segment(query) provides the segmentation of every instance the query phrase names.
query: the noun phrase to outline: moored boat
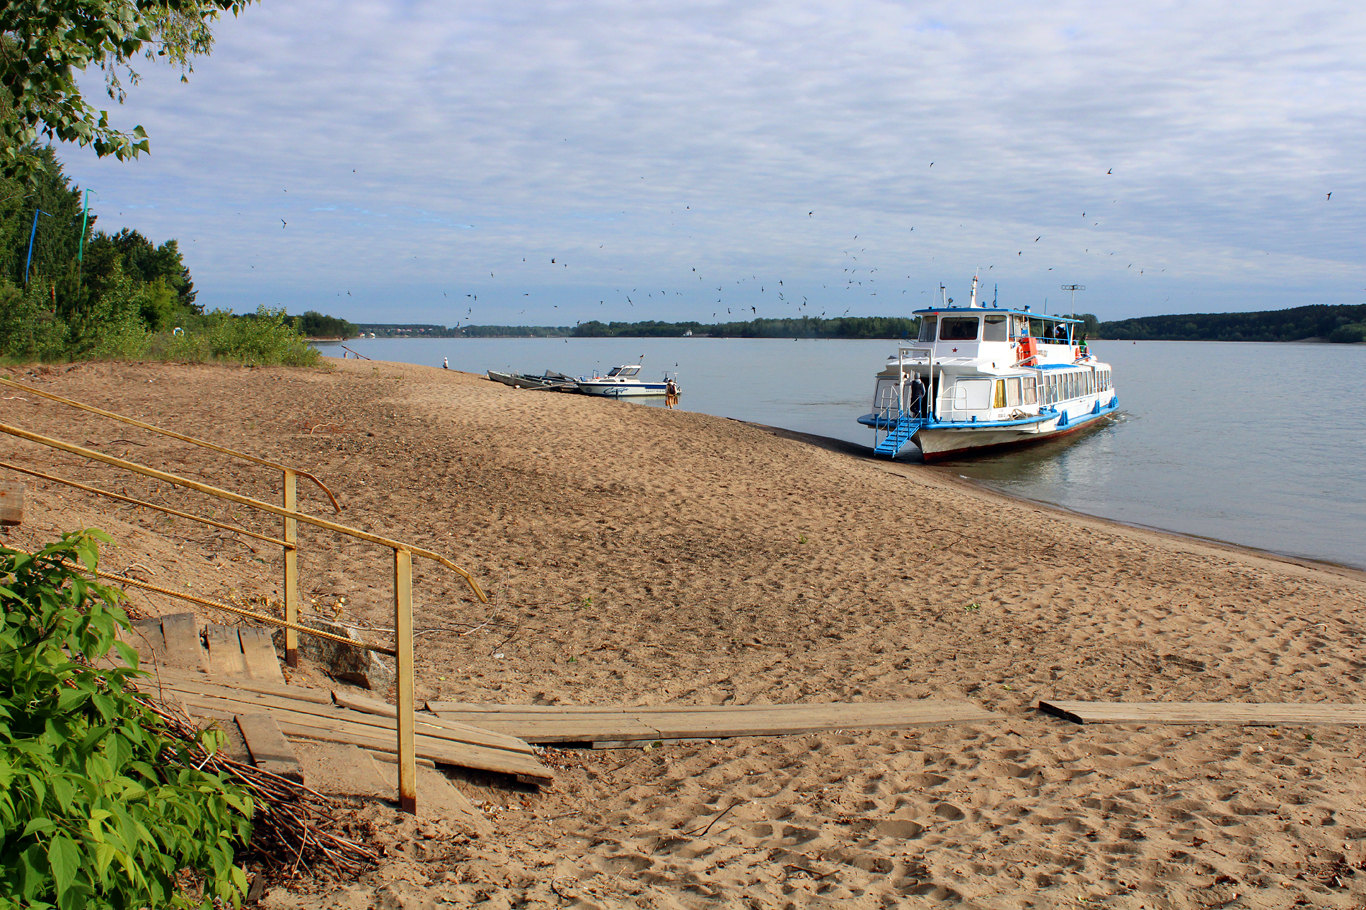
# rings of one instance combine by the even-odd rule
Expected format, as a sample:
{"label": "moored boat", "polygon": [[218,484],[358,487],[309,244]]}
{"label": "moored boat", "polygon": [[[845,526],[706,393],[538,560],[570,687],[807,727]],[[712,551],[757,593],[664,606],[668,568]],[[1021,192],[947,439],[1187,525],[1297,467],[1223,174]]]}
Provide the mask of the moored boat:
{"label": "moored boat", "polygon": [[[657,382],[648,382],[640,379],[639,374],[642,368],[640,364],[627,364],[612,368],[605,376],[595,376],[577,381],[578,390],[586,394],[610,397],[664,396],[669,392],[670,381],[667,377]],[[675,393],[679,391],[676,383],[674,383]]]}
{"label": "moored boat", "polygon": [[517,374],[492,370],[488,370],[487,375],[489,379],[517,388],[559,391],[578,391],[576,380],[564,374],[548,370],[539,375],[527,374]]}
{"label": "moored boat", "polygon": [[894,457],[913,442],[927,461],[1052,439],[1093,426],[1117,412],[1118,402],[1109,365],[1092,356],[1081,332],[1080,319],[978,305],[978,279],[974,275],[970,305],[956,308],[946,298],[941,306],[918,311],[920,330],[916,343],[902,345],[877,375],[873,411],[857,419],[875,430],[874,453]]}

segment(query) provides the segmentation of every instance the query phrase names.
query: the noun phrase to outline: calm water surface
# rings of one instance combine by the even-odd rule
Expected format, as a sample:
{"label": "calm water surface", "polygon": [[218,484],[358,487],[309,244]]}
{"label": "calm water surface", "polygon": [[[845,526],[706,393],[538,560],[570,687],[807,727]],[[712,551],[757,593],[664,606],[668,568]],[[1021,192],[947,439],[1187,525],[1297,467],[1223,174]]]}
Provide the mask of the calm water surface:
{"label": "calm water surface", "polygon": [[[947,464],[949,469],[1005,492],[1112,519],[1224,540],[1277,552],[1366,567],[1366,346],[1100,341],[1092,349],[1114,366],[1122,413],[1113,422],[1078,439]],[[532,373],[552,369],[579,376],[643,358],[645,379],[676,371],[683,391],[681,409],[752,421],[872,445],[872,431],[855,423],[855,417],[870,410],[874,375],[897,344],[887,341],[801,341],[672,339],[356,339],[347,346],[374,359],[439,366],[445,356],[453,368],[481,374],[490,368]],[[339,346],[319,345],[326,356],[341,356]]]}

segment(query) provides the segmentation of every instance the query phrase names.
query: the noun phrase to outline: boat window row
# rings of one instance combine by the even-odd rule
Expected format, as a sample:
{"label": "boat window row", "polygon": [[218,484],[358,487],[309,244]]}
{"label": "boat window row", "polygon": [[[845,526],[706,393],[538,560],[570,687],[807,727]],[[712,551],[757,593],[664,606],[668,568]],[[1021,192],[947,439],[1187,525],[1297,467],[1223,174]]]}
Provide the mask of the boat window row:
{"label": "boat window row", "polygon": [[1063,373],[1048,372],[1041,377],[1043,389],[1043,403],[1052,404],[1109,390],[1111,386],[1110,369],[1073,371]]}
{"label": "boat window row", "polygon": [[1034,337],[1045,343],[1069,343],[1066,324],[1016,314],[988,313],[983,316],[929,315],[921,317],[918,341],[922,343],[938,341],[969,342],[981,340],[987,342],[1003,342],[1025,337]]}

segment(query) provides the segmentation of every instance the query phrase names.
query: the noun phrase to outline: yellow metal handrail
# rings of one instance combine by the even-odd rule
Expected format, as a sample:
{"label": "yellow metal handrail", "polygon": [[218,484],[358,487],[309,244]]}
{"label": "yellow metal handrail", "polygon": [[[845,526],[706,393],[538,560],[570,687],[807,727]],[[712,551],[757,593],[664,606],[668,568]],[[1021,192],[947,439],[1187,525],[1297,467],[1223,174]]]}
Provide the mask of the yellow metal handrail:
{"label": "yellow metal handrail", "polygon": [[[325,493],[336,512],[340,512],[340,506],[330,489],[312,474],[211,442],[163,428],[123,415],[93,406],[0,376],[0,384],[123,423],[282,472],[283,506],[291,511],[297,509],[296,477],[301,476],[310,479]],[[285,517],[283,523],[284,539],[282,588],[286,619],[297,622],[302,600],[299,587],[297,553],[293,546],[297,541],[297,524],[293,518]],[[297,666],[298,654],[298,638],[295,630],[287,629],[285,639],[285,658],[288,666]]]}
{"label": "yellow metal handrail", "polygon": [[91,413],[224,454],[262,466],[290,473],[312,480],[328,498],[336,513],[341,511],[337,498],[322,481],[311,473],[293,468],[221,445],[186,435],[77,401],[0,376],[0,384],[17,389]]}
{"label": "yellow metal handrail", "polygon": [[330,492],[312,475],[236,452],[36,390],[0,377],[0,382],[97,413],[282,470],[285,478],[284,507],[276,505],[6,424],[0,424],[0,432],[85,458],[282,517],[285,532],[282,540],[71,481],[2,463],[6,467],[95,493],[281,544],[285,562],[285,620],[163,588],[123,576],[109,576],[129,584],[286,628],[286,657],[291,666],[296,665],[298,632],[334,639],[338,636],[298,624],[297,524],[301,522],[392,549],[394,555],[395,649],[365,646],[396,657],[396,713],[399,804],[404,811],[416,812],[416,776],[413,671],[412,561],[414,554],[434,561],[458,573],[481,602],[488,603],[488,597],[470,574],[439,553],[296,511],[294,479],[297,473],[314,479],[337,504]]}

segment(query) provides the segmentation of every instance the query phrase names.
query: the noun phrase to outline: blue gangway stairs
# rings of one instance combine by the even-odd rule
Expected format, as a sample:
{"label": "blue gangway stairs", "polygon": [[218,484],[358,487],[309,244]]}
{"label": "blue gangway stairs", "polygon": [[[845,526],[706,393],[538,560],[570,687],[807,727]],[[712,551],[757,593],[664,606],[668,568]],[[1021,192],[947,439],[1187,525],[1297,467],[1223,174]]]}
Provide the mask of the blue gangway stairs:
{"label": "blue gangway stairs", "polygon": [[927,422],[925,418],[912,417],[902,414],[898,420],[895,426],[882,441],[877,444],[874,449],[875,454],[893,458],[898,454],[902,448],[910,442],[912,436]]}

